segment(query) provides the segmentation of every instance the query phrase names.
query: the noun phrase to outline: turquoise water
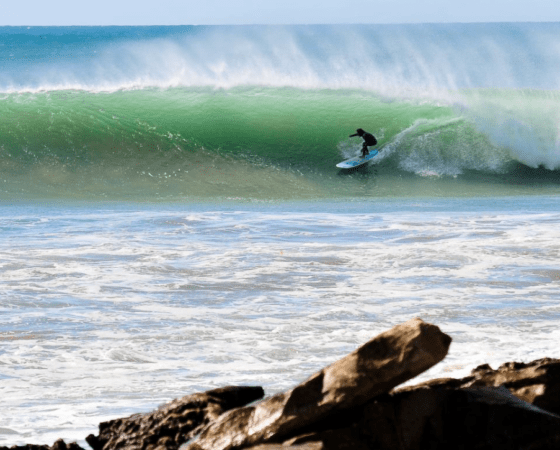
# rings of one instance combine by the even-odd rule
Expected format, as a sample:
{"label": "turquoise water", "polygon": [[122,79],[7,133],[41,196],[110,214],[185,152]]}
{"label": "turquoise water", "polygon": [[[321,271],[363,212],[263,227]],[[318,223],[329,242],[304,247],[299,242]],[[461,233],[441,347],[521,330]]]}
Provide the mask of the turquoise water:
{"label": "turquoise water", "polygon": [[[5,199],[62,198],[133,200],[196,200],[201,198],[292,199],[356,197],[460,196],[558,194],[560,158],[560,101],[558,71],[560,56],[553,51],[560,35],[557,23],[482,25],[255,27],[103,27],[2,28],[0,87],[0,196]],[[359,138],[347,138],[360,126],[376,135],[382,153],[375,163],[357,173],[341,173],[334,165],[360,151]]]}
{"label": "turquoise water", "polygon": [[[558,203],[560,184],[560,24],[244,27],[0,27],[0,373],[3,407],[0,417],[0,445],[51,444],[58,438],[83,442],[101,421],[149,410],[174,397],[229,384],[263,385],[268,395],[286,389],[393,325],[417,316],[437,324],[454,339],[448,358],[419,378],[466,375],[474,366],[558,356],[560,221]],[[379,139],[380,158],[358,171],[340,171],[335,164],[359,152],[360,139],[347,137],[361,126]]]}

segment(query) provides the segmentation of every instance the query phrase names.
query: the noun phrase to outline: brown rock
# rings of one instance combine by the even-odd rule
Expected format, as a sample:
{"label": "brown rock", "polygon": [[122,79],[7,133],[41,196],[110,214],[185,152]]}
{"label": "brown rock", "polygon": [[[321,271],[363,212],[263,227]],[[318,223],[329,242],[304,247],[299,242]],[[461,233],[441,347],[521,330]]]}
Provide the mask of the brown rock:
{"label": "brown rock", "polygon": [[545,438],[538,439],[534,442],[526,446],[523,450],[560,450],[560,432],[553,436],[549,436]]}
{"label": "brown rock", "polygon": [[247,448],[247,450],[324,450],[322,443],[318,442],[311,442],[307,443],[294,445],[274,444],[263,444]]}
{"label": "brown rock", "polygon": [[136,414],[128,417],[100,423],[98,436],[90,435],[85,439],[94,450],[114,450],[118,449],[135,450],[174,450],[194,436],[200,429],[211,421],[216,419],[224,412],[262,398],[264,394],[262,387],[230,386],[227,387],[190,395],[174,400],[147,414]]}
{"label": "brown rock", "polygon": [[67,444],[61,439],[58,439],[53,445],[50,450],[85,450],[75,442],[74,442]]}
{"label": "brown rock", "polygon": [[560,415],[560,359],[545,358],[528,363],[511,362],[503,364],[496,370],[492,370],[489,365],[480,366],[471,372],[472,380],[465,379],[462,386],[504,386],[515,396],[539,407]]}
{"label": "brown rock", "polygon": [[481,365],[471,371],[471,375],[461,379],[444,378],[431,380],[421,384],[400,389],[395,392],[401,392],[425,386],[432,387],[458,388],[479,387],[505,387],[514,395],[519,398],[546,410],[560,415],[560,359],[544,358],[528,363],[511,362],[502,364],[497,370],[493,370],[488,364]]}
{"label": "brown rock", "polygon": [[74,442],[67,444],[61,439],[58,439],[52,446],[44,445],[40,445],[28,444],[21,446],[17,446],[15,445],[9,448],[7,447],[0,446],[0,450],[85,450],[80,446]]}
{"label": "brown rock", "polygon": [[304,443],[320,443],[323,450],[425,450],[429,449],[486,450],[560,450],[560,417],[534,406],[515,397],[506,388],[478,387],[459,389],[424,385],[379,396],[359,408],[340,411],[308,427],[296,436],[284,441],[283,445],[296,445]]}
{"label": "brown rock", "polygon": [[369,450],[369,448],[361,438],[358,428],[356,425],[350,427],[340,428],[309,433],[297,436],[284,442],[283,445],[286,446],[310,444],[320,444],[323,450]]}
{"label": "brown rock", "polygon": [[425,323],[420,319],[413,319],[378,336],[342,359],[325,368],[292,390],[269,398],[256,405],[230,411],[202,431],[197,440],[188,446],[188,450],[224,450],[271,442],[279,442],[285,437],[339,410],[352,407],[358,407],[377,395],[387,392],[401,383],[421,373],[443,359],[447,353],[452,338],[440,331],[438,327]]}
{"label": "brown rock", "polygon": [[548,442],[553,442],[560,429],[560,417],[532,405],[515,397],[506,388],[476,387],[456,389],[451,388],[422,386],[395,393],[373,401],[365,406],[360,426],[362,439],[369,448],[381,450],[419,450],[437,448],[452,448],[456,450],[506,450],[525,449],[539,441],[544,445]]}

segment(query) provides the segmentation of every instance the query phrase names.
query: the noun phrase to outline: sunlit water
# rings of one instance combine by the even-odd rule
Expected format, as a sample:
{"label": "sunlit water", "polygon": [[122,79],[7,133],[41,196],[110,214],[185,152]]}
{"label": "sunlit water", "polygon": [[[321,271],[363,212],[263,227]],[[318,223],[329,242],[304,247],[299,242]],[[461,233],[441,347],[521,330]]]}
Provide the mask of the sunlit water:
{"label": "sunlit water", "polygon": [[[184,27],[0,27],[0,356],[0,445],[51,444],[58,438],[81,443],[103,421],[149,410],[172,398],[229,384],[261,385],[269,395],[291,387],[393,325],[418,317],[438,325],[454,339],[447,359],[412,382],[440,376],[464,376],[476,365],[559,357],[560,209],[560,23],[503,24]],[[378,138],[380,154],[369,166],[350,172],[337,169],[336,164],[359,153],[361,139],[348,137],[360,126]]]}
{"label": "sunlit water", "polygon": [[50,444],[59,437],[80,442],[102,421],[149,410],[168,400],[194,392],[231,384],[262,385],[268,395],[288,388],[390,327],[417,316],[435,324],[454,338],[448,358],[416,380],[442,376],[464,376],[477,364],[532,360],[545,356],[558,357],[560,306],[557,295],[560,282],[560,214],[552,197],[490,199],[247,203],[46,205],[20,204],[1,206],[0,249],[0,372],[3,406],[0,416],[0,441],[3,445],[33,442]]}

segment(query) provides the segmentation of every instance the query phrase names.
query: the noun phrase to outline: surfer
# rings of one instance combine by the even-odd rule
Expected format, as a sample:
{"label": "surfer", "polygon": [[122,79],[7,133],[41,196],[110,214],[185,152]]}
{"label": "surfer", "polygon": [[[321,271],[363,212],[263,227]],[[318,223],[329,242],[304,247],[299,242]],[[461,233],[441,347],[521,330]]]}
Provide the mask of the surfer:
{"label": "surfer", "polygon": [[373,146],[377,144],[377,140],[376,139],[372,134],[367,132],[360,128],[358,128],[356,133],[349,136],[350,137],[360,136],[364,140],[362,148],[362,157],[364,157],[369,154],[368,146]]}

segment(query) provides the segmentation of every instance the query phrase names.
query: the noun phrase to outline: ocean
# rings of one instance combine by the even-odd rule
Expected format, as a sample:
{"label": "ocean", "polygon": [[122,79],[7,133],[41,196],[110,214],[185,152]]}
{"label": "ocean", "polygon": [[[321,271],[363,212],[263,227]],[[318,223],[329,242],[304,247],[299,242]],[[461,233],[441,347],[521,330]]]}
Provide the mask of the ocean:
{"label": "ocean", "polygon": [[[268,395],[288,389],[386,329],[417,316],[437,325],[454,339],[447,359],[413,381],[445,376],[464,377],[477,365],[558,357],[560,308],[560,23],[498,23],[490,24],[114,27],[0,27],[0,398],[0,445],[51,444],[59,437],[88,447],[84,439],[103,421],[153,409],[164,402],[191,393],[231,384],[262,385]],[[361,139],[348,137],[359,127],[376,135],[380,154],[371,164],[351,172],[337,169],[336,164],[359,153]]]}

